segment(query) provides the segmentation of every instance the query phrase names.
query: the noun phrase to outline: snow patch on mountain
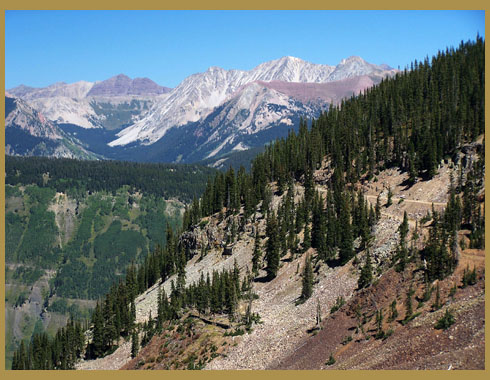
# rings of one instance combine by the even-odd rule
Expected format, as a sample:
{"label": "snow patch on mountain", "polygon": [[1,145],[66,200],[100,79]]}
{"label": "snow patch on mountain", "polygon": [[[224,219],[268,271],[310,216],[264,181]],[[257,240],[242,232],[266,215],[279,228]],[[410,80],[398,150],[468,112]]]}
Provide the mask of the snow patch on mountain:
{"label": "snow patch on mountain", "polygon": [[[350,58],[344,59],[337,65],[333,71],[329,76],[329,81],[335,81],[358,76],[369,75],[379,75],[383,76],[387,70],[383,67],[369,63],[360,57],[356,56],[351,56]],[[387,72],[394,72],[394,70],[392,69]]]}
{"label": "snow patch on mountain", "polygon": [[279,59],[263,63],[252,70],[250,81],[271,81],[276,80],[290,82],[317,83],[321,83],[329,81],[329,76],[334,70],[336,66],[332,66],[321,64],[316,64],[308,62],[296,57],[287,56]]}

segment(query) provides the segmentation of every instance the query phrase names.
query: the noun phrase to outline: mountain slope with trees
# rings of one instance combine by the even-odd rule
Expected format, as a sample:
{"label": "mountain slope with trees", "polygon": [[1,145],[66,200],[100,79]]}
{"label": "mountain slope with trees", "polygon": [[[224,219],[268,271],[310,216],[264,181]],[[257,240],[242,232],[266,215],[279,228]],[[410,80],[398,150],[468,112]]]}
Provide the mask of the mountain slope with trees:
{"label": "mountain slope with trees", "polygon": [[6,344],[7,364],[12,358],[12,353],[22,341],[42,331],[52,338],[59,326],[63,326],[70,315],[78,322],[87,319],[98,298],[104,295],[115,281],[124,276],[126,267],[132,263],[143,263],[148,252],[166,244],[166,228],[180,229],[185,203],[201,192],[207,177],[215,170],[197,166],[136,164],[101,161],[83,161],[34,157],[30,158],[6,156],[6,243],[5,247],[6,273],[6,317],[7,335]]}
{"label": "mountain slope with trees", "polygon": [[[184,362],[165,363],[172,368],[250,368],[277,368],[300,362],[292,356],[305,343],[313,351],[307,333],[319,342],[331,335],[334,340],[326,346],[333,350],[313,364],[314,368],[325,368],[321,362],[339,365],[340,346],[353,347],[354,334],[337,336],[356,327],[347,324],[335,329],[338,312],[358,321],[357,328],[365,338],[388,346],[398,336],[412,333],[420,321],[431,320],[431,314],[443,306],[447,311],[431,329],[449,329],[455,318],[450,309],[451,297],[440,292],[445,280],[455,281],[471,246],[477,257],[484,248],[483,198],[484,186],[484,41],[478,36],[475,42],[462,43],[457,49],[449,49],[397,75],[325,112],[308,127],[305,121],[300,122],[298,133],[291,131],[287,138],[276,141],[254,160],[251,171],[231,169],[210,179],[200,199],[195,198],[184,214],[184,233],[166,241],[173,243],[151,254],[146,264],[128,271],[125,281],[115,286],[98,307],[108,311],[93,314],[89,347],[101,343],[102,350],[88,350],[90,359],[108,354],[118,346],[125,347],[124,336],[133,336],[135,363],[145,369],[165,362],[167,352],[136,352],[140,342],[145,346],[168,331],[195,336],[191,325],[185,322],[195,314],[217,325],[219,316],[228,318],[228,324],[219,323],[225,334],[244,335],[237,344],[214,356],[204,352],[191,354]],[[473,260],[451,293],[458,298],[469,285],[481,299],[482,273]],[[389,293],[388,289],[404,292],[393,299],[376,301],[376,297]],[[406,197],[415,189],[430,198],[437,189],[440,199]],[[132,290],[117,290],[138,282],[138,292],[149,289],[137,298]],[[481,361],[464,361],[461,368],[480,368]],[[386,318],[396,321],[403,327],[387,329]],[[483,306],[465,304],[474,316]],[[364,196],[368,188],[375,189],[375,199]],[[248,347],[268,355],[249,355]],[[395,172],[392,181],[377,182]],[[110,336],[96,332],[104,325]],[[414,204],[423,208],[413,214],[410,209]],[[404,305],[403,317],[397,305],[401,299]],[[428,368],[436,368],[436,363],[428,361]],[[481,356],[483,351],[480,345],[475,352]],[[471,343],[458,336],[463,345]]]}

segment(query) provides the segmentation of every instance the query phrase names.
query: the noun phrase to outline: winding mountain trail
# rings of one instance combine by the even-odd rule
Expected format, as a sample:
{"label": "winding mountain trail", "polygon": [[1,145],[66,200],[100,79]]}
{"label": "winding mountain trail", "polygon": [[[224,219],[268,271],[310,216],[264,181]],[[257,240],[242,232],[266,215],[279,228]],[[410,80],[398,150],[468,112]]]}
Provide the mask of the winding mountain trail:
{"label": "winding mountain trail", "polygon": [[[398,198],[396,197],[392,197],[392,201],[393,203],[397,203],[401,201],[408,203],[414,203],[429,206],[433,206],[431,205],[445,207],[447,204],[447,202],[432,202],[419,200],[407,199],[403,197]],[[370,201],[371,205],[376,203],[377,196],[371,195],[365,195],[365,196],[368,200],[373,199],[374,199],[374,203]],[[381,200],[387,200],[387,197],[380,197]]]}

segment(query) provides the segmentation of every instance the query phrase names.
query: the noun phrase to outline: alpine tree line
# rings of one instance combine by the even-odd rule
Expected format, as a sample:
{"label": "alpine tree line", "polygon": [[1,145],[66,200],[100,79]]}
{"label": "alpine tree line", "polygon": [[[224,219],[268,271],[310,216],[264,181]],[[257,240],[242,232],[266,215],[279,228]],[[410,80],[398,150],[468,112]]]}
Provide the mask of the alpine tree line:
{"label": "alpine tree line", "polygon": [[[429,60],[414,62],[411,68],[326,111],[308,127],[306,120],[300,121],[298,133],[291,131],[286,139],[278,140],[254,159],[250,173],[241,167],[236,174],[232,168],[209,179],[201,199],[195,198],[184,214],[183,230],[192,229],[204,217],[217,213],[222,217],[240,214],[243,207],[243,221],[255,218],[258,210],[266,219],[266,243],[264,248],[257,233],[252,262],[254,277],[262,266],[262,247],[264,251],[265,270],[269,280],[277,276],[281,255],[304,253],[310,246],[317,250],[317,257],[326,261],[336,260],[341,266],[355,256],[354,241],[360,236],[360,250],[369,247],[371,228],[380,216],[379,198],[375,208],[369,207],[361,193],[355,191],[355,185],[361,178],[370,179],[380,170],[396,166],[409,173],[409,181],[432,178],[443,158],[455,156],[463,143],[471,142],[484,132],[484,40],[477,35],[476,42],[461,43],[458,49],[448,49]],[[99,301],[92,317],[92,346],[87,350],[93,358],[104,355],[113,349],[119,336],[134,336],[134,297],[157,282],[177,273],[177,284],[173,283],[169,300],[163,291],[159,296],[157,316],[143,327],[147,341],[165,320],[177,318],[185,307],[194,307],[200,312],[224,312],[232,315],[243,290],[235,271],[218,273],[185,287],[185,264],[194,254],[169,230],[166,248],[157,248],[138,269],[133,265],[127,270],[126,281],[114,286],[104,300]],[[475,163],[470,173],[452,191],[445,214],[432,213],[432,227],[428,241],[421,255],[426,259],[429,278],[443,278],[453,270],[455,263],[457,231],[462,223],[471,229],[470,244],[482,248],[484,240],[483,214],[478,201],[484,163]],[[406,241],[408,228],[402,222],[399,247],[394,259],[400,271],[413,253]],[[313,172],[323,164],[332,171],[326,196],[315,191]],[[302,299],[311,296],[312,264],[309,256],[305,266]],[[284,195],[277,212],[271,208],[272,188],[274,182],[277,194]],[[298,203],[294,202],[294,181],[303,183],[305,191]],[[362,287],[370,283],[370,254],[366,258]],[[456,194],[463,191],[462,202]],[[300,243],[298,236],[301,231],[304,237]]]}

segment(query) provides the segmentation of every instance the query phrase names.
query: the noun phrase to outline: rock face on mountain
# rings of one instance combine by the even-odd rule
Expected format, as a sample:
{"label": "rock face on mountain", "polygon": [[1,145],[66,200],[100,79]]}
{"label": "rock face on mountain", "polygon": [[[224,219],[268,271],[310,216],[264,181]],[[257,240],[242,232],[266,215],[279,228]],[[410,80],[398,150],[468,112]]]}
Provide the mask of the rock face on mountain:
{"label": "rock face on mountain", "polygon": [[5,116],[6,154],[15,155],[33,155],[74,158],[87,159],[94,159],[98,156],[86,150],[79,141],[66,135],[60,128],[50,121],[41,113],[35,110],[21,99],[5,97]]}
{"label": "rock face on mountain", "polygon": [[188,159],[205,159],[219,156],[224,153],[249,149],[254,146],[263,145],[275,137],[282,137],[299,122],[299,115],[308,118],[316,117],[327,105],[323,102],[302,102],[287,94],[267,86],[262,82],[252,82],[242,88],[230,99],[214,109],[208,116],[192,125],[192,131],[195,141],[192,152]]}
{"label": "rock face on mountain", "polygon": [[6,116],[5,125],[6,129],[16,127],[28,133],[32,136],[52,140],[58,140],[62,138],[60,130],[50,121],[45,118],[42,114],[35,110],[22,100],[6,97]]}
{"label": "rock face on mountain", "polygon": [[160,86],[150,79],[146,78],[138,78],[132,79],[123,74],[120,74],[104,81],[95,83],[86,96],[112,96],[135,95],[157,95],[166,93],[170,91],[170,88]]}
{"label": "rock face on mountain", "polygon": [[60,123],[67,123],[77,125],[84,128],[96,128],[101,126],[101,121],[94,109],[86,98],[78,98],[63,96],[53,96],[55,97],[37,98],[27,100],[32,107],[38,110],[48,118],[53,121]]}
{"label": "rock face on mountain", "polygon": [[146,95],[160,95],[168,92],[172,89],[161,86],[148,78],[138,78],[132,79],[122,73],[106,80],[98,82],[93,82],[81,81],[70,84],[59,82],[44,88],[34,88],[23,85],[10,89],[9,93],[14,96],[27,100],[43,98],[66,97],[78,99],[95,96],[114,96],[137,95],[143,96]]}
{"label": "rock face on mountain", "polygon": [[[343,79],[350,78],[363,75],[371,75],[384,76],[384,72],[386,71],[386,66],[380,66],[369,63],[360,57],[356,56],[351,56],[351,57],[344,59],[336,66],[334,71],[329,75],[329,81],[341,80]],[[391,68],[387,71],[393,71]]]}
{"label": "rock face on mountain", "polygon": [[207,117],[193,125],[194,133],[197,142],[194,154],[200,151],[205,159],[232,151],[244,150],[257,145],[267,143],[271,136],[272,129],[276,129],[273,135],[277,137],[283,137],[292,128],[298,124],[299,116],[309,119],[316,117],[331,104],[337,104],[343,99],[357,94],[379,82],[378,77],[374,76],[360,76],[328,83],[310,83],[275,81],[268,82],[262,81],[253,82],[244,86],[236,92],[232,98],[216,108]]}

